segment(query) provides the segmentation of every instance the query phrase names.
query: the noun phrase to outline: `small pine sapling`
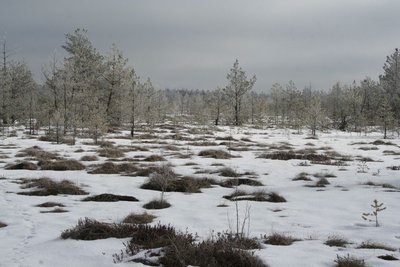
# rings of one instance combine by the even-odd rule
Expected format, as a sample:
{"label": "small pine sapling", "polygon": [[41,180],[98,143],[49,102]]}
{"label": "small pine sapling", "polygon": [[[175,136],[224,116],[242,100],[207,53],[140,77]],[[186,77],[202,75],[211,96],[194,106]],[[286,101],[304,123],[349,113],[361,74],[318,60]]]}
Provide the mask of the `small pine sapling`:
{"label": "small pine sapling", "polygon": [[375,199],[371,205],[371,206],[373,210],[371,213],[363,213],[362,216],[363,219],[371,222],[375,222],[376,227],[379,227],[378,214],[380,212],[386,209],[386,207],[382,205],[384,205],[384,203],[379,203],[378,200]]}
{"label": "small pine sapling", "polygon": [[357,172],[360,173],[367,173],[369,169],[369,168],[366,161],[365,160],[361,160],[358,164]]}

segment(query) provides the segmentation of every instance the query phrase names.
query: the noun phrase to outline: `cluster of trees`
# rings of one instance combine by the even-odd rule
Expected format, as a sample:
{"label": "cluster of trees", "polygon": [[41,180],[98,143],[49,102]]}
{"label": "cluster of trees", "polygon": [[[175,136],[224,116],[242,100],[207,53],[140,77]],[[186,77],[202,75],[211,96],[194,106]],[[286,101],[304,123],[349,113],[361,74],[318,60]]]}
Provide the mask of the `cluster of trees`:
{"label": "cluster of trees", "polygon": [[65,35],[65,43],[62,47],[66,55],[60,63],[54,56],[43,73],[45,81],[41,86],[34,81],[32,73],[24,62],[10,60],[5,41],[2,48],[2,65],[0,79],[0,123],[4,126],[18,122],[26,125],[31,133],[35,133],[35,127],[48,127],[48,132],[53,134],[58,142],[63,135],[71,135],[74,141],[77,135],[83,133],[91,136],[96,140],[104,132],[114,127],[124,126],[130,128],[132,138],[138,124],[154,125],[168,120],[177,123],[183,123],[239,125],[246,123],[261,125],[274,125],[291,128],[300,131],[307,126],[314,135],[318,129],[331,128],[356,131],[367,131],[370,126],[382,126],[385,139],[389,130],[398,129],[400,118],[400,55],[397,49],[392,55],[388,56],[383,68],[385,73],[377,81],[367,78],[361,82],[348,85],[337,83],[328,91],[314,90],[310,87],[299,90],[291,80],[287,85],[274,84],[269,93],[252,91],[257,77],[248,78],[237,59],[227,74],[227,86],[213,90],[156,89],[149,78],[143,81],[138,76],[121,51],[114,44],[106,55],[99,53],[87,36],[86,30],[79,29]]}

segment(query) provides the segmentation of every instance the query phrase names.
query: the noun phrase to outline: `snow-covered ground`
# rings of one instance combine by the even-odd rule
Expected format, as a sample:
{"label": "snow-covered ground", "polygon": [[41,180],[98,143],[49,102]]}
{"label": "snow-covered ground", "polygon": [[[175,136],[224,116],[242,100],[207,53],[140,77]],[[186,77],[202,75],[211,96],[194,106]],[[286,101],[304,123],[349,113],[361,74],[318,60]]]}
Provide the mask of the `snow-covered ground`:
{"label": "snow-covered ground", "polygon": [[[311,266],[333,266],[337,256],[352,255],[363,259],[371,266],[400,266],[400,261],[387,261],[377,258],[382,255],[391,255],[400,259],[400,171],[388,169],[389,166],[400,166],[400,139],[390,139],[391,144],[371,144],[383,136],[379,133],[371,133],[366,136],[353,133],[334,132],[318,134],[318,139],[309,139],[307,134],[294,134],[287,130],[219,127],[219,131],[196,134],[186,128],[178,129],[179,138],[172,138],[173,132],[165,129],[154,133],[155,138],[133,140],[117,138],[122,135],[127,136],[128,132],[108,136],[105,140],[115,142],[114,146],[145,146],[149,151],[128,151],[123,158],[136,160],[137,164],[146,164],[140,160],[149,155],[163,155],[178,174],[200,178],[207,177],[222,181],[227,178],[215,173],[223,165],[241,173],[249,172],[265,186],[255,188],[242,184],[240,188],[277,192],[288,201],[283,203],[239,201],[239,215],[242,219],[247,205],[250,209],[249,236],[258,238],[275,232],[288,234],[301,240],[289,246],[276,246],[264,244],[262,249],[255,250],[255,254],[272,267]],[[24,159],[14,157],[22,149],[37,146],[48,152],[56,152],[64,158],[79,160],[83,155],[98,155],[99,146],[87,144],[91,139],[78,139],[77,145],[56,144],[30,138],[18,130],[16,137],[0,137],[0,222],[8,225],[0,229],[0,266],[113,266],[113,253],[119,253],[127,239],[110,239],[91,241],[64,240],[60,238],[61,232],[74,226],[79,219],[87,217],[103,222],[119,222],[131,212],[139,213],[145,211],[142,205],[160,196],[159,191],[139,189],[148,177],[133,177],[115,174],[88,174],[87,170],[75,171],[6,170],[5,165]],[[156,216],[154,223],[170,224],[181,230],[196,233],[202,238],[210,237],[212,233],[230,230],[234,231],[235,203],[222,198],[235,190],[217,185],[193,194],[170,192],[165,195],[172,207],[166,209],[146,211]],[[106,193],[135,196],[140,202],[85,202],[79,201],[86,196],[67,195],[47,196],[30,196],[15,194],[22,191],[17,179],[47,177],[58,181],[67,179],[79,185],[92,195]],[[258,158],[259,154],[277,151],[276,147],[283,144],[291,145],[293,150],[312,148],[321,154],[331,150],[351,159],[343,166],[316,164],[306,160],[277,160]],[[229,159],[214,159],[197,156],[200,151],[213,148],[228,151],[229,147],[234,148],[239,144],[240,151],[230,151],[236,157]],[[373,211],[370,206],[375,198],[388,208],[379,214],[380,227],[361,218],[362,213]],[[48,200],[65,204],[66,213],[40,213],[47,208],[34,207]],[[324,242],[332,235],[340,236],[352,243],[343,248],[326,246]],[[393,248],[397,251],[356,248],[364,241],[378,242]],[[315,184],[317,174],[334,174],[325,187],[305,186]],[[306,172],[312,181],[292,181],[300,172]],[[103,163],[108,159],[100,156],[96,162],[81,162],[87,166]],[[199,146],[192,143],[203,141],[216,142],[214,146]],[[133,263],[119,263],[115,266],[140,266]],[[361,162],[360,157],[368,157],[375,161]],[[177,147],[178,151],[167,149],[168,144]],[[221,140],[231,135],[235,141]],[[391,184],[394,188],[383,187],[378,184]],[[373,182],[379,186],[364,185],[368,182]],[[165,162],[153,162],[148,164],[165,164]],[[216,207],[222,204],[226,207]]]}

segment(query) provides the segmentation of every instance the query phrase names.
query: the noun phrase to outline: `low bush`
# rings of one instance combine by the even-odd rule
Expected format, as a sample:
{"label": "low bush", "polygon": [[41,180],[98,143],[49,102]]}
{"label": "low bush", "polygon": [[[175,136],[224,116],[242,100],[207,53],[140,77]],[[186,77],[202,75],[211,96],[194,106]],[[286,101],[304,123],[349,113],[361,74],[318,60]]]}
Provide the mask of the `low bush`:
{"label": "low bush", "polygon": [[98,159],[98,157],[94,155],[87,155],[83,156],[79,159],[82,161],[97,161]]}
{"label": "low bush", "polygon": [[137,166],[131,163],[113,164],[115,163],[110,162],[106,162],[104,163],[96,166],[93,170],[89,171],[89,173],[94,174],[118,174],[122,173],[129,174],[136,172],[138,170]]}
{"label": "low bush", "polygon": [[396,251],[396,248],[392,247],[389,246],[381,243],[369,241],[365,241],[367,242],[363,242],[356,248],[361,249],[378,249],[390,251]]}
{"label": "low bush", "polygon": [[324,244],[328,246],[335,247],[347,247],[345,246],[351,243],[346,239],[342,237],[335,235],[333,236],[329,236],[327,240]]}
{"label": "low bush", "polygon": [[65,239],[69,238],[79,240],[93,240],[111,238],[122,238],[131,237],[138,229],[136,225],[128,224],[114,224],[99,222],[92,219],[86,218],[84,219],[80,219],[75,227],[66,230],[61,233],[61,238]]}
{"label": "low bush", "polygon": [[248,192],[241,190],[236,190],[230,195],[226,195],[222,197],[224,198],[233,201],[248,201],[269,202],[273,202],[277,203],[282,202],[286,202],[286,199],[278,194],[274,192],[268,193],[262,190],[252,192]]}
{"label": "low bush", "polygon": [[210,149],[208,150],[204,150],[200,151],[198,155],[204,157],[212,158],[217,159],[229,159],[234,157],[229,153],[225,151],[221,150]]}
{"label": "low bush", "polygon": [[14,164],[10,164],[5,167],[5,169],[10,170],[19,170],[23,169],[28,170],[37,170],[38,166],[35,164],[31,162],[27,161],[23,161]]}
{"label": "low bush", "polygon": [[84,165],[78,161],[74,160],[58,160],[56,161],[40,161],[38,164],[41,168],[43,170],[65,171],[70,170],[81,170],[85,169],[85,165]]}
{"label": "low bush", "polygon": [[36,205],[36,207],[64,207],[66,206],[62,204],[57,202],[44,202],[44,203]]}
{"label": "low bush", "polygon": [[103,202],[109,202],[126,201],[130,201],[135,202],[140,201],[134,197],[130,196],[122,195],[117,195],[106,193],[97,195],[93,196],[90,196],[86,198],[82,199],[82,201],[86,201]]}
{"label": "low bush", "polygon": [[265,235],[264,238],[265,238],[264,243],[266,244],[282,246],[288,246],[292,244],[297,241],[301,241],[301,239],[298,239],[286,234],[282,233],[276,233],[276,232],[269,235]]}
{"label": "low bush", "polygon": [[[157,266],[175,267],[198,266],[219,267],[223,266],[230,267],[238,266],[245,267],[266,267],[268,266],[252,253],[240,248],[244,244],[250,244],[246,242],[241,243],[231,235],[220,234],[213,238],[199,242],[196,241],[196,236],[189,233],[183,233],[177,232],[172,226],[158,225],[154,226],[144,225],[134,235],[130,242],[126,244],[125,250],[119,255],[114,255],[115,262],[121,261],[125,258],[137,254],[145,249],[149,252],[145,252],[143,257],[134,261],[137,262],[146,263],[146,265]],[[254,241],[250,248],[260,248],[258,242]],[[155,252],[152,248],[162,248],[160,252]]]}
{"label": "low bush", "polygon": [[337,255],[337,257],[334,262],[336,263],[335,267],[368,267],[363,259],[359,259],[353,256],[348,255],[342,257]]}
{"label": "low bush", "polygon": [[117,148],[111,147],[106,147],[108,148],[103,148],[99,150],[98,149],[99,156],[103,157],[112,158],[119,158],[124,156],[124,152],[121,150]]}
{"label": "low bush", "polygon": [[159,155],[151,155],[142,160],[144,161],[151,162],[161,161],[165,161],[167,160],[163,157]]}
{"label": "low bush", "polygon": [[168,208],[172,205],[171,204],[164,200],[163,201],[159,200],[153,200],[143,205],[143,208],[148,209],[163,209]]}
{"label": "low bush", "polygon": [[29,157],[39,161],[44,160],[51,160],[60,159],[61,157],[56,153],[49,152],[45,151],[41,148],[37,146],[32,146],[34,147],[27,148],[20,151],[16,154],[16,157]]}
{"label": "low bush", "polygon": [[253,179],[245,178],[237,178],[235,179],[228,179],[223,181],[220,185],[224,187],[228,187],[230,188],[236,186],[242,185],[257,186],[263,186],[263,184],[259,181]]}
{"label": "low bush", "polygon": [[55,195],[61,194],[74,195],[84,195],[89,194],[77,186],[72,182],[68,180],[63,180],[59,182],[54,181],[48,178],[40,178],[38,179],[26,179],[22,180],[22,184],[21,188],[25,189],[30,188],[36,188],[35,190],[24,192],[17,193],[23,195],[42,196]]}
{"label": "low bush", "polygon": [[153,220],[157,217],[146,212],[138,214],[139,213],[132,213],[125,217],[123,221],[122,221],[123,223],[140,224],[147,224],[153,222]]}
{"label": "low bush", "polygon": [[378,256],[378,258],[383,259],[381,260],[391,261],[395,261],[400,260],[392,255],[387,254],[385,255]]}

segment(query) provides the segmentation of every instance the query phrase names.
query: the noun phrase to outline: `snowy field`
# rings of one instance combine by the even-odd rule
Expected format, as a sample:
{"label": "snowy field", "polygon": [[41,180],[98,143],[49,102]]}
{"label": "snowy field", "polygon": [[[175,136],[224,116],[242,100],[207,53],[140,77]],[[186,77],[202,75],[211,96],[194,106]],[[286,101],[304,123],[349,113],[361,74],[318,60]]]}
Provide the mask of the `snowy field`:
{"label": "snowy field", "polygon": [[[197,233],[200,239],[206,239],[219,232],[236,231],[236,215],[242,223],[248,213],[244,234],[258,239],[263,248],[254,250],[255,254],[271,267],[314,266],[335,266],[335,258],[350,255],[364,260],[370,266],[400,266],[400,261],[389,261],[377,257],[389,255],[400,259],[400,142],[398,138],[382,140],[382,133],[363,134],[336,132],[318,133],[318,138],[311,138],[306,134],[295,134],[287,130],[220,127],[216,129],[207,129],[169,126],[138,132],[136,139],[130,140],[127,132],[112,133],[101,141],[111,141],[113,148],[124,152],[115,158],[99,156],[100,145],[94,145],[92,139],[78,139],[75,146],[38,140],[37,136],[29,137],[19,128],[14,137],[0,137],[0,222],[8,226],[0,228],[0,266],[145,266],[140,263],[124,262],[114,263],[113,254],[120,252],[129,238],[112,238],[87,241],[60,238],[62,232],[75,226],[79,219],[89,218],[108,223],[120,223],[128,214],[146,212],[155,216],[153,223],[171,224],[178,230]],[[170,164],[177,176],[214,179],[217,183],[196,193],[166,192],[165,197],[172,207],[156,210],[142,208],[145,203],[160,198],[161,192],[139,188],[150,178],[136,173],[89,174],[102,164],[111,161],[118,164],[128,163],[140,168]],[[106,193],[137,197],[138,202],[121,201],[115,202],[82,202],[88,195],[60,195],[38,196],[17,194],[35,189],[24,188],[21,179],[35,179],[45,177],[55,181],[70,180],[91,196]],[[44,170],[38,163],[39,159],[22,153],[22,150],[36,146],[43,151],[56,153],[59,159],[75,159],[85,165],[85,169],[64,171]],[[244,200],[235,202],[223,197],[240,190],[268,193],[275,192],[284,198],[287,202],[277,202]],[[289,235],[299,240],[288,246],[265,244],[266,238],[273,233]],[[375,198],[387,208],[378,214],[380,226],[376,228],[375,221],[362,220],[362,214],[372,212],[371,204]],[[263,185],[255,186],[246,184],[230,187],[221,186],[225,180],[238,178],[244,181],[258,181]],[[221,150],[229,153],[227,159],[199,156],[199,152],[210,149]],[[324,243],[335,235],[349,241],[344,247],[329,246]],[[55,209],[36,206],[46,202],[55,202],[63,204],[62,212],[48,212]],[[8,169],[20,161],[31,162],[36,170]],[[381,244],[386,248],[359,248],[361,244]],[[222,168],[235,172],[235,177],[222,176]],[[156,155],[167,161],[149,161],[151,155]],[[272,159],[284,155],[294,155],[296,159]],[[92,161],[79,161],[83,156],[95,156]]]}

